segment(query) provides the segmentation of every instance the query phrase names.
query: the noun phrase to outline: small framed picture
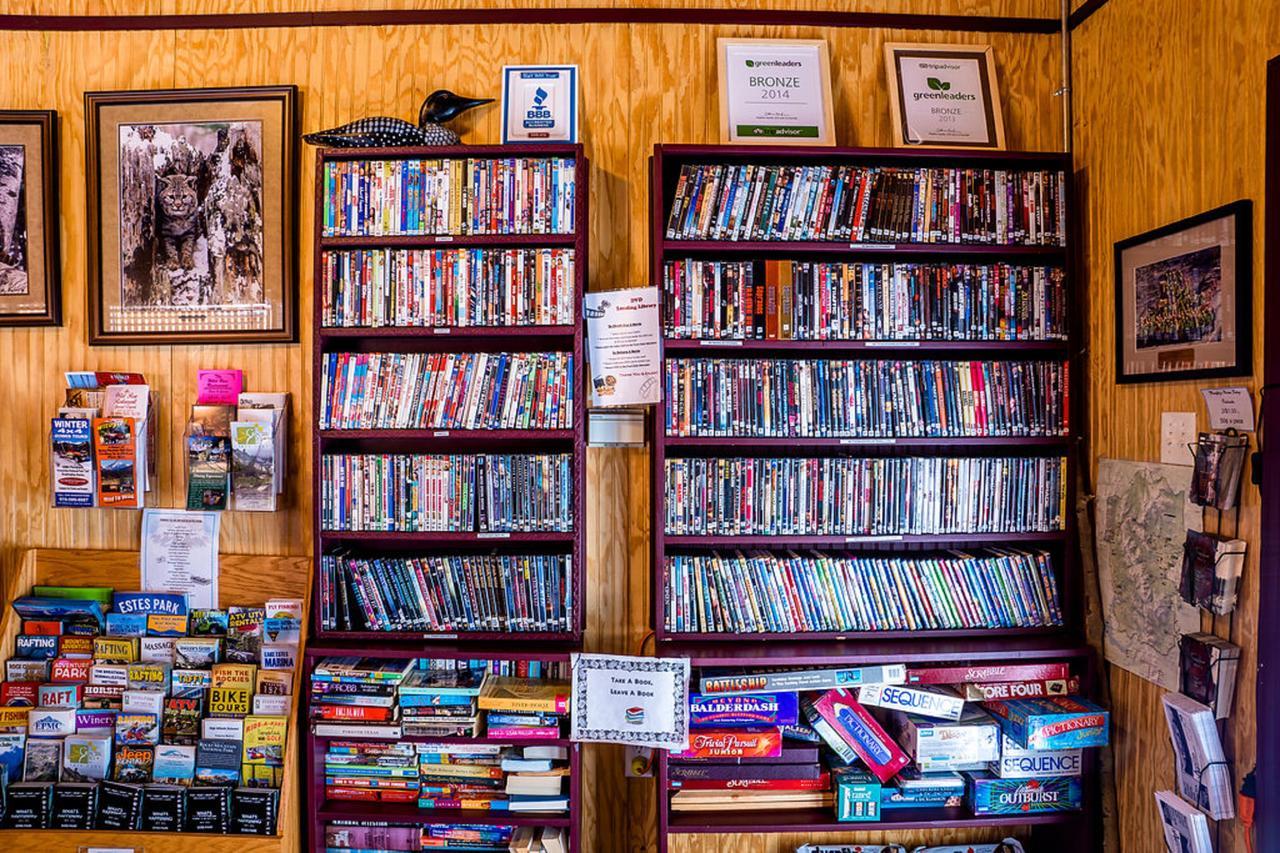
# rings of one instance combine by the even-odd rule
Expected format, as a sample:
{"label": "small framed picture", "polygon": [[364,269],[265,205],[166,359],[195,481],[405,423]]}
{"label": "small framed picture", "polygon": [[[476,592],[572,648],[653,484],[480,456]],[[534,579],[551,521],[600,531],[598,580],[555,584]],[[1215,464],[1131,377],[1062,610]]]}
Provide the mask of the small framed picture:
{"label": "small framed picture", "polygon": [[295,86],[86,93],[89,306],[90,345],[295,342],[297,338],[296,206],[297,194],[298,96]]}
{"label": "small framed picture", "polygon": [[1252,202],[1242,200],[1115,243],[1117,383],[1127,383],[1251,375],[1252,301]]}
{"label": "small framed picture", "polygon": [[0,111],[0,326],[60,326],[60,277],[57,138],[57,114],[53,111]]}
{"label": "small framed picture", "polygon": [[559,66],[505,66],[503,70],[503,116],[502,143],[573,143],[578,141],[578,67],[574,65]]}
{"label": "small framed picture", "polygon": [[719,83],[720,139],[721,144],[752,144],[814,146],[834,146],[836,142],[834,130],[829,50],[826,40],[783,40],[719,38],[717,42]]}
{"label": "small framed picture", "polygon": [[1005,149],[1005,133],[992,47],[988,45],[951,45],[904,43],[887,43],[885,49],[895,147]]}

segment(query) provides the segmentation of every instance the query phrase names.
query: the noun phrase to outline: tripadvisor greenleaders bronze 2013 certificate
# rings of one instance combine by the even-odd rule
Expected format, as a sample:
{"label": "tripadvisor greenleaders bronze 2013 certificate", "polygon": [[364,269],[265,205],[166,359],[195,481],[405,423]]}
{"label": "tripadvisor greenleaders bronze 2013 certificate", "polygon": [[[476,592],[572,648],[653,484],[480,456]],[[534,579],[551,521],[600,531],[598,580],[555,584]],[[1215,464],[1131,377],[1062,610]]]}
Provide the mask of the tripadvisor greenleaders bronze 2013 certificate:
{"label": "tripadvisor greenleaders bronze 2013 certificate", "polygon": [[892,105],[895,145],[915,147],[969,147],[1004,149],[1004,130],[991,47],[982,45],[963,45],[887,44],[885,48]]}
{"label": "tripadvisor greenleaders bronze 2013 certificate", "polygon": [[721,142],[728,143],[834,145],[829,57],[826,42],[821,40],[765,40],[720,38],[717,43],[720,82]]}

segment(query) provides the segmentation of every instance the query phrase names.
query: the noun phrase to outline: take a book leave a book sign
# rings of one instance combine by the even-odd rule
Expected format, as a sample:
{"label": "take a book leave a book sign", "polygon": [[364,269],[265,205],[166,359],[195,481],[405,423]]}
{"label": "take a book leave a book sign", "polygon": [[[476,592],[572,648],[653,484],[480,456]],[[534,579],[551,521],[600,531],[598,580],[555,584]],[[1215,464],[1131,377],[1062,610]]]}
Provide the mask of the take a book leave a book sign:
{"label": "take a book leave a book sign", "polygon": [[575,741],[616,743],[674,750],[686,750],[689,738],[689,691],[690,663],[687,658],[654,658],[574,653],[571,657],[572,680],[571,701],[571,739]]}
{"label": "take a book leave a book sign", "polygon": [[823,40],[778,40],[721,38],[717,40],[719,76],[721,142],[740,144],[779,144],[821,146],[835,146],[828,44]]}

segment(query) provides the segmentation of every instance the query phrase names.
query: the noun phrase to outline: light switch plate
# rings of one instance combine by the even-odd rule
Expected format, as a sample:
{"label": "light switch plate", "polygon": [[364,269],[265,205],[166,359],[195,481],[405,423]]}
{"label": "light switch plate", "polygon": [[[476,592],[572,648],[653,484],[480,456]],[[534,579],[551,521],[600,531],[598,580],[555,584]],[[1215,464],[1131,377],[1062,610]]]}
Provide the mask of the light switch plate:
{"label": "light switch plate", "polygon": [[1191,448],[1197,439],[1196,412],[1163,412],[1161,420],[1161,462],[1165,464],[1185,465],[1190,466],[1195,462]]}

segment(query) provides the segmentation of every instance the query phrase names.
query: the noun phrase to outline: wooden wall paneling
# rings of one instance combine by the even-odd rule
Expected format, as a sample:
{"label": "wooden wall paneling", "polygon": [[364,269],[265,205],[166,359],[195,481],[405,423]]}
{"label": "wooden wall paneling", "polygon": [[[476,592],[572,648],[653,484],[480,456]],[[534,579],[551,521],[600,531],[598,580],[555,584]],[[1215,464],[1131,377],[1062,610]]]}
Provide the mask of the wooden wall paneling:
{"label": "wooden wall paneling", "polygon": [[[1158,460],[1161,411],[1196,411],[1201,429],[1208,427],[1199,388],[1242,384],[1257,392],[1261,383],[1261,346],[1255,343],[1254,376],[1237,379],[1118,386],[1114,383],[1113,242],[1241,197],[1255,201],[1254,341],[1262,340],[1262,288],[1265,65],[1280,49],[1280,22],[1270,9],[1240,0],[1211,5],[1106,3],[1073,34],[1074,142],[1077,166],[1090,190],[1085,201],[1089,347],[1088,360],[1089,431],[1093,456]],[[1122,846],[1125,853],[1160,850],[1152,791],[1171,785],[1171,754],[1160,703],[1160,689],[1112,666],[1116,758]],[[1255,762],[1255,698],[1259,525],[1258,492],[1245,482],[1238,530],[1251,547],[1235,615],[1217,622],[1217,629],[1244,648],[1234,712],[1226,727],[1225,748],[1234,761],[1236,785]],[[1244,831],[1236,820],[1217,826],[1218,850],[1244,850]],[[1217,530],[1215,512],[1205,512],[1206,530]],[[1234,533],[1233,514],[1227,514],[1225,532]]]}

